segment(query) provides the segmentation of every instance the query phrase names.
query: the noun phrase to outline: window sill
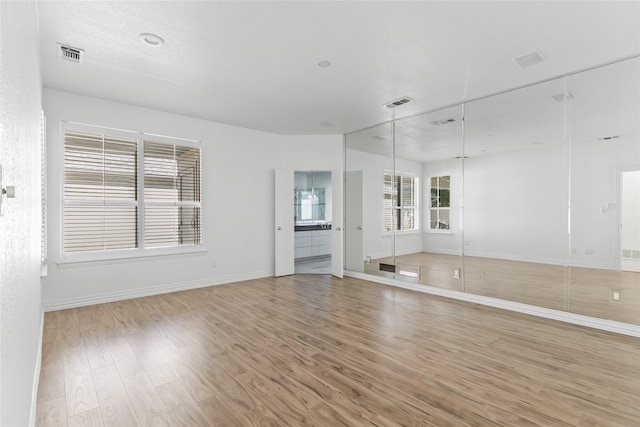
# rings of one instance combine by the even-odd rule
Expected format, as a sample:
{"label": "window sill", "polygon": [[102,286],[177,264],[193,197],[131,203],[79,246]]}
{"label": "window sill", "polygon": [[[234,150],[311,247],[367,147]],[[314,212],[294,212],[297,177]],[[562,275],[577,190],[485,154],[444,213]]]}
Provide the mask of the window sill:
{"label": "window sill", "polygon": [[396,236],[401,235],[421,234],[423,232],[420,230],[407,230],[405,231],[385,232],[383,232],[383,237],[391,236],[396,235]]}
{"label": "window sill", "polygon": [[105,265],[110,265],[126,263],[178,258],[204,255],[208,251],[202,246],[198,246],[197,248],[193,247],[187,249],[179,250],[172,248],[173,252],[167,252],[167,248],[159,248],[159,250],[148,250],[143,254],[136,253],[135,255],[131,255],[124,253],[112,254],[112,256],[106,257],[102,256],[98,258],[94,256],[88,255],[76,256],[65,258],[56,263],[57,267],[62,269],[69,268],[85,267]]}
{"label": "window sill", "polygon": [[451,235],[452,237],[455,233],[453,231],[449,230],[426,230],[425,233],[430,234],[447,235]]}

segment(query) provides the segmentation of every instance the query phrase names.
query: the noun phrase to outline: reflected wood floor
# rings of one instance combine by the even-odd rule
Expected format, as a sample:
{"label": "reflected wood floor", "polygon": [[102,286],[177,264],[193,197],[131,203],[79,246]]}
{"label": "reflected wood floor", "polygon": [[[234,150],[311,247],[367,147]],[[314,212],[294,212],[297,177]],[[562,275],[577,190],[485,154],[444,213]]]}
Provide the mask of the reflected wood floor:
{"label": "reflected wood floor", "polygon": [[633,338],[350,278],[338,279],[327,276],[302,275],[250,281],[46,313],[41,376],[37,406],[37,426],[69,426],[306,426],[633,426],[640,422],[640,340]]}
{"label": "reflected wood floor", "polygon": [[[502,259],[449,255],[424,252],[418,252],[400,256],[375,259],[370,263],[364,263],[364,272],[368,274],[390,276],[379,269],[380,262],[396,264],[400,270],[414,271],[418,274],[417,278],[398,275],[399,279],[436,287],[460,291],[585,315],[640,325],[640,273],[636,272],[580,267],[573,267]],[[620,302],[611,301],[611,290],[618,290],[621,296]],[[458,268],[461,272],[460,277],[455,277],[454,272]]]}

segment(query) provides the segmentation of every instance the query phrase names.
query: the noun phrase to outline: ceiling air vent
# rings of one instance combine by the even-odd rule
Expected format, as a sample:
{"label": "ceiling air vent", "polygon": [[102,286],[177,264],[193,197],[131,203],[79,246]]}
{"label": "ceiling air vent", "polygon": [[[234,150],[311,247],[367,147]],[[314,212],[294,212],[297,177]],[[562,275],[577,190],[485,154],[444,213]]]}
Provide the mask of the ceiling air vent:
{"label": "ceiling air vent", "polygon": [[573,92],[569,91],[565,93],[562,93],[551,96],[551,97],[554,101],[559,103],[569,99],[573,99],[575,98],[575,94]]}
{"label": "ceiling air vent", "polygon": [[72,47],[66,45],[58,44],[58,50],[60,58],[71,62],[78,63],[83,63],[84,57],[84,50]]}
{"label": "ceiling air vent", "polygon": [[512,59],[520,68],[525,68],[544,61],[545,59],[543,55],[538,51],[537,51],[518,57]]}
{"label": "ceiling air vent", "polygon": [[452,123],[456,121],[454,118],[447,118],[449,119],[440,120],[431,122],[430,124],[433,126],[439,126],[448,124]]}
{"label": "ceiling air vent", "polygon": [[395,108],[404,104],[411,102],[413,99],[409,97],[403,97],[398,99],[397,99],[384,104],[387,108]]}
{"label": "ceiling air vent", "polygon": [[614,139],[618,139],[620,137],[617,135],[611,135],[613,136],[609,136],[598,138],[598,141],[609,141]]}

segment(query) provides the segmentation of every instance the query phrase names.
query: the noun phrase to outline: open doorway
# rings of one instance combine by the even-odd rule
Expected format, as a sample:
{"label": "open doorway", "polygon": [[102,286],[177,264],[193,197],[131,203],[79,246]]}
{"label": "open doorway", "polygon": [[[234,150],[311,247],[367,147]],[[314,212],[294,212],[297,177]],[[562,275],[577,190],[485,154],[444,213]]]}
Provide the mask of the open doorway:
{"label": "open doorway", "polygon": [[294,171],[294,211],[295,243],[294,248],[295,274],[332,274],[332,171]]}
{"label": "open doorway", "polygon": [[620,228],[619,226],[621,253],[621,270],[628,271],[640,272],[640,170],[621,171],[620,182]]}

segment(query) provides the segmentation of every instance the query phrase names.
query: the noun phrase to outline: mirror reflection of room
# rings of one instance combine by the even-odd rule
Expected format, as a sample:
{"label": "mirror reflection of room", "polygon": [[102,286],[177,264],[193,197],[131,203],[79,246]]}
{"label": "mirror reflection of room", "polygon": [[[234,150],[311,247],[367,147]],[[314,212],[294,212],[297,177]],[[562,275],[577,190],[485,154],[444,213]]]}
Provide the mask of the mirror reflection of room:
{"label": "mirror reflection of room", "polygon": [[295,235],[295,274],[331,274],[331,253],[332,249],[331,242],[331,171],[294,171],[294,213]]}
{"label": "mirror reflection of room", "polygon": [[407,282],[640,325],[640,223],[637,172],[640,168],[639,85],[640,59],[632,58],[504,93],[346,134],[345,219],[356,218],[345,232],[345,264],[348,270]]}

